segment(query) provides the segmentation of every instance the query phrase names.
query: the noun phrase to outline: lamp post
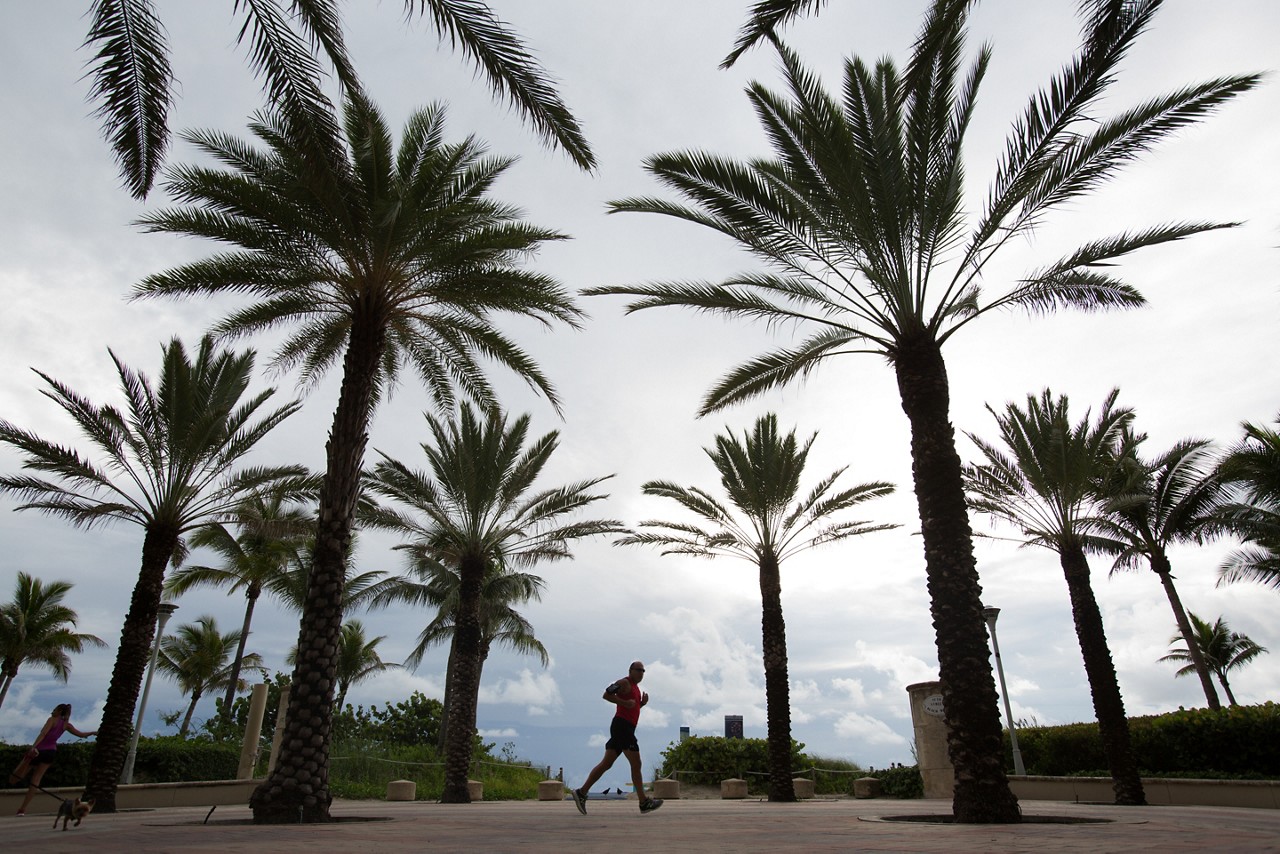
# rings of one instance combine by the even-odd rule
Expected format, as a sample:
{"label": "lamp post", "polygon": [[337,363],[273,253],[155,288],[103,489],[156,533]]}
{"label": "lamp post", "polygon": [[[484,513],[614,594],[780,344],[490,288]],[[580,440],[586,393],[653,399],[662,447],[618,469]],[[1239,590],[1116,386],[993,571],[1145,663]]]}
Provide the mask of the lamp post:
{"label": "lamp post", "polygon": [[1011,710],[996,633],[996,622],[1001,609],[994,607],[984,607],[983,614],[988,626],[997,669],[1006,717],[1009,727],[1015,774],[1021,776],[1025,776],[1026,772],[1018,744],[1015,725]]}
{"label": "lamp post", "polygon": [[157,610],[157,627],[150,664],[148,670],[127,757],[119,780],[121,784],[131,784],[140,732],[158,656],[159,648],[166,624],[178,606],[171,603],[159,603]]}

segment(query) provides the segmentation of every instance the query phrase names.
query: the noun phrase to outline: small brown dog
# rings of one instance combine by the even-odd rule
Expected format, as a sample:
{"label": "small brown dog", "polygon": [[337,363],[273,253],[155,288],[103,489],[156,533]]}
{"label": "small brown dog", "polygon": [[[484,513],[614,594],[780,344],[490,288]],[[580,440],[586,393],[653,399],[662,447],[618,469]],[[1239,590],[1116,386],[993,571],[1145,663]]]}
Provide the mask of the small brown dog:
{"label": "small brown dog", "polygon": [[82,801],[78,797],[74,800],[62,800],[52,828],[57,829],[58,822],[62,821],[62,829],[66,832],[68,823],[73,819],[75,826],[79,826],[83,819],[93,810],[94,800]]}

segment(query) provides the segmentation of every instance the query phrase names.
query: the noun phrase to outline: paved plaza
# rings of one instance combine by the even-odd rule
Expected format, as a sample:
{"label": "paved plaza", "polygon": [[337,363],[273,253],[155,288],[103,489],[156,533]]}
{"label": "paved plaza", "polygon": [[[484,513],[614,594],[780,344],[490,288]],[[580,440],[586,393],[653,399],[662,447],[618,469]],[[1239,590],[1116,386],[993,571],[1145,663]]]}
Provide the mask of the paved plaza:
{"label": "paved plaza", "polygon": [[640,816],[634,801],[591,801],[585,818],[568,802],[514,801],[448,805],[420,802],[341,801],[331,810],[340,821],[328,825],[254,826],[247,807],[217,807],[205,824],[208,808],[169,808],[90,816],[80,828],[51,830],[52,815],[0,816],[0,837],[6,850],[18,852],[185,852],[276,854],[280,852],[372,852],[376,854],[405,851],[546,852],[598,852],[622,847],[651,852],[857,851],[862,852],[989,852],[994,851],[1079,852],[1280,851],[1280,811],[1214,807],[1154,806],[1137,808],[1041,801],[1023,802],[1024,815],[1110,820],[1104,823],[1027,823],[1015,826],[962,826],[934,823],[885,821],[894,816],[948,814],[950,801],[820,799],[776,805],[760,800],[672,800],[656,813]]}

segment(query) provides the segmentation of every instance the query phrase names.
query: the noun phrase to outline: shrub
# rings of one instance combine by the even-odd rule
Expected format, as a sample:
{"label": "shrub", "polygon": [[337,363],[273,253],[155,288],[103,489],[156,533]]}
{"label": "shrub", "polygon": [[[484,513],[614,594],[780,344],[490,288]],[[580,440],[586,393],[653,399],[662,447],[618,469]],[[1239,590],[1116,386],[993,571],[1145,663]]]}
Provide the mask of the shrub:
{"label": "shrub", "polygon": [[881,783],[881,794],[886,797],[905,799],[923,798],[924,794],[922,778],[918,766],[899,766],[888,769],[872,770],[867,775],[879,779]]}
{"label": "shrub", "polygon": [[[1128,719],[1132,744],[1139,769],[1144,775],[1219,778],[1280,779],[1280,706],[1270,702],[1258,705],[1226,707],[1217,711],[1206,709],[1182,709],[1166,714]],[[1092,774],[1107,776],[1107,764],[1095,723],[1079,723],[1062,726],[1018,729],[1019,746],[1029,773],[1050,776]]]}
{"label": "shrub", "polygon": [[[235,779],[240,753],[239,747],[214,744],[207,741],[183,740],[173,735],[151,739],[141,738],[138,745],[133,778],[135,783],[200,781]],[[95,745],[90,743],[71,743],[59,746],[57,760],[44,776],[41,785],[47,788],[84,786],[87,782],[88,770]],[[6,782],[8,772],[15,768],[29,745],[21,746],[0,745],[0,768],[4,769]]]}
{"label": "shrub", "polygon": [[[662,754],[662,764],[658,772],[659,777],[669,777],[693,785],[717,785],[724,779],[735,778],[747,780],[749,791],[760,793],[767,790],[768,756],[766,739],[728,738],[716,736],[689,737],[677,743],[670,743]],[[810,766],[801,752],[804,745],[792,740],[792,769],[797,772]]]}

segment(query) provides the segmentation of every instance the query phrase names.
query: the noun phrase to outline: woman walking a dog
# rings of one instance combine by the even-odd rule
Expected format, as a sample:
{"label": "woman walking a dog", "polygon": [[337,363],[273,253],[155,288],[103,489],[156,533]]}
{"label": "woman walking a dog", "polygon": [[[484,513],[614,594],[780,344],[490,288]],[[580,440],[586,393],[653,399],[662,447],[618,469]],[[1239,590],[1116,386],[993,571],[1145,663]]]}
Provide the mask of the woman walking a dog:
{"label": "woman walking a dog", "polygon": [[23,816],[35,795],[45,773],[55,761],[58,741],[65,731],[82,738],[96,735],[96,731],[83,732],[70,723],[71,705],[65,703],[56,706],[41,730],[35,742],[11,776],[11,782],[28,782],[28,791],[17,812],[17,816]]}

